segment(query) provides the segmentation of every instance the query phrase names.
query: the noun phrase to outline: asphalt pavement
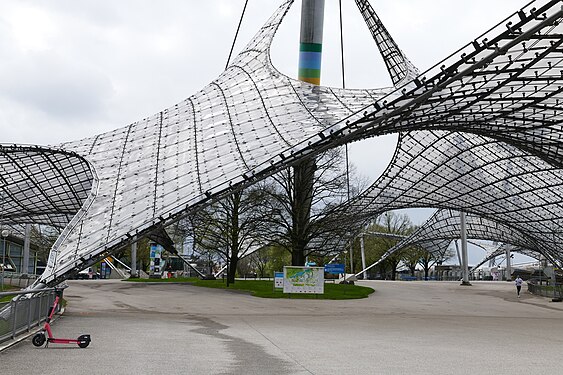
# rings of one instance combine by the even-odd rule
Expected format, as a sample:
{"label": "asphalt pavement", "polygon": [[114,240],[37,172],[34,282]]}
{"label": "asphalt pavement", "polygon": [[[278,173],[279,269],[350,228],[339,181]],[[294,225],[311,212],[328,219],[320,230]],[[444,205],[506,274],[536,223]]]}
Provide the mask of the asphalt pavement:
{"label": "asphalt pavement", "polygon": [[48,348],[35,348],[29,338],[0,353],[0,374],[134,374],[444,374],[496,374],[563,373],[560,360],[563,326],[563,303],[553,303],[548,299],[525,293],[518,300],[513,283],[504,282],[476,282],[469,288],[454,282],[409,282],[367,281],[358,283],[375,288],[375,292],[367,299],[347,301],[272,299],[263,299],[228,291],[195,287],[184,284],[145,284],[106,280],[71,281],[65,294],[68,304],[65,314],[53,325],[54,336],[72,339],[85,332],[93,335],[89,348],[81,349],[76,346],[51,344]]}

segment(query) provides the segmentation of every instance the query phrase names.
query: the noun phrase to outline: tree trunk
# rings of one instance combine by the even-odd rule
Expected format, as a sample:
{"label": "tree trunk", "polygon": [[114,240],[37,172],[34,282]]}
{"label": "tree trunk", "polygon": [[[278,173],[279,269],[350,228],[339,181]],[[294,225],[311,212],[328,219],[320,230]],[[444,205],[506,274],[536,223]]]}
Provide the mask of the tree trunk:
{"label": "tree trunk", "polygon": [[297,266],[303,266],[305,263],[305,250],[308,240],[308,231],[310,220],[310,214],[312,202],[314,179],[314,173],[316,169],[316,164],[314,159],[307,159],[293,167],[294,175],[294,183],[292,207],[292,265]]}
{"label": "tree trunk", "polygon": [[230,196],[232,208],[232,212],[230,212],[230,218],[228,235],[229,239],[230,254],[229,258],[228,283],[235,283],[235,276],[238,262],[239,246],[239,213],[242,196],[242,190],[234,193]]}
{"label": "tree trunk", "polygon": [[300,249],[293,249],[292,254],[292,265],[295,266],[304,266],[305,264],[305,256],[304,249],[298,250]]}
{"label": "tree trunk", "polygon": [[238,260],[238,255],[232,255],[229,260],[229,264],[227,278],[228,283],[230,283],[234,284],[235,282],[235,277],[237,268]]}

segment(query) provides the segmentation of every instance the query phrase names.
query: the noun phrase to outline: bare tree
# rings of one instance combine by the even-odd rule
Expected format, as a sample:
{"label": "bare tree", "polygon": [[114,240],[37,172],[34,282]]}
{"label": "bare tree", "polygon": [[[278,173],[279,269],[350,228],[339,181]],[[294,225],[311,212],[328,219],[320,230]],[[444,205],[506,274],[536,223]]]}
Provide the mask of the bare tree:
{"label": "bare tree", "polygon": [[263,236],[260,234],[264,225],[264,218],[263,203],[265,196],[264,191],[254,188],[234,192],[225,198],[194,214],[190,217],[196,244],[199,252],[212,252],[217,254],[227,263],[227,280],[230,284],[235,282],[235,276],[239,259],[261,245]]}
{"label": "bare tree", "polygon": [[253,269],[258,271],[259,278],[265,277],[268,264],[271,258],[271,254],[270,249],[266,247],[262,247],[248,256],[249,263]]}
{"label": "bare tree", "polygon": [[453,257],[454,255],[454,251],[448,248],[444,252],[439,254],[437,253],[433,253],[426,251],[424,251],[418,262],[422,267],[424,271],[424,279],[428,279],[430,269],[435,265]]}
{"label": "bare tree", "polygon": [[402,253],[402,262],[409,270],[410,276],[415,276],[416,267],[420,264],[420,260],[429,253],[425,250],[416,246],[412,246],[405,249]]}
{"label": "bare tree", "polygon": [[[268,230],[268,239],[274,243],[290,252],[292,257],[292,265],[303,265],[307,257],[312,254],[321,255],[337,250],[334,239],[349,236],[351,230],[347,223],[336,215],[330,215],[333,211],[348,198],[346,171],[342,149],[334,149],[328,151],[320,157],[314,161],[314,165],[304,163],[295,168],[285,170],[275,175],[263,185],[265,191],[272,197],[268,202],[270,215]],[[300,182],[301,180],[310,181],[309,185]],[[301,190],[295,186],[302,186]],[[358,192],[357,188],[352,192]]]}
{"label": "bare tree", "polygon": [[[397,213],[389,210],[377,218],[367,229],[370,232],[391,234],[405,236],[413,232],[415,229],[407,215]],[[379,261],[386,252],[397,244],[401,240],[390,236],[370,236],[365,238],[365,247],[366,261],[370,264]],[[395,280],[397,271],[400,264],[405,264],[405,255],[409,249],[403,249],[392,254],[378,264],[370,273],[372,277],[374,272],[384,279],[389,278]],[[356,258],[356,264],[360,261]],[[358,246],[356,242],[355,246]]]}
{"label": "bare tree", "polygon": [[57,228],[45,225],[31,225],[30,238],[31,242],[37,246],[37,251],[38,259],[44,262],[47,262],[51,248],[60,234],[61,232],[59,228]]}

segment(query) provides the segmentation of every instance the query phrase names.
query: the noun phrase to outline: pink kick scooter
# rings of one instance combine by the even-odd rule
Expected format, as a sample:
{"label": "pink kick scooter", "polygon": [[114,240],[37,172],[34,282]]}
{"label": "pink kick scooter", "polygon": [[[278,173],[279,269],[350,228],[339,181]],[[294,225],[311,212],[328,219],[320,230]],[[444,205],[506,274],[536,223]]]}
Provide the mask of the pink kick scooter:
{"label": "pink kick scooter", "polygon": [[[51,329],[50,322],[56,310],[61,297],[62,297],[62,291],[56,289],[56,296],[55,300],[48,317],[46,320],[44,327],[41,331],[34,335],[32,341],[33,345],[38,347],[42,346],[47,341],[46,348],[49,343],[64,344],[77,344],[81,348],[85,348],[90,344],[91,339],[89,334],[80,335],[77,339],[70,339],[54,338]],[[48,332],[46,337],[45,332]]]}

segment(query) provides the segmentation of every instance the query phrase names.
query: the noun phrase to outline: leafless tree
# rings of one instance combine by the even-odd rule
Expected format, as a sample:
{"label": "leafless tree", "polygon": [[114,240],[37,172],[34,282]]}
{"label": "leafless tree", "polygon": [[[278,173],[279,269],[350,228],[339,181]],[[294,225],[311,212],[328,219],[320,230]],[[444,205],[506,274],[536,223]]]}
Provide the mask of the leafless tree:
{"label": "leafless tree", "polygon": [[264,200],[266,196],[262,190],[255,188],[250,188],[243,190],[237,191],[190,216],[196,247],[200,253],[211,252],[219,255],[227,263],[227,279],[229,283],[234,283],[237,266],[239,259],[261,246],[263,237],[262,233],[265,221],[264,214]]}
{"label": "leafless tree", "polygon": [[[270,215],[268,229],[268,240],[292,253],[292,265],[303,265],[307,256],[314,254],[320,255],[337,250],[336,246],[342,246],[342,242],[334,241],[350,235],[350,229],[347,222],[337,215],[331,215],[332,211],[348,199],[347,178],[345,159],[341,149],[334,149],[327,152],[317,159],[283,171],[275,175],[263,184],[263,190],[269,194],[271,198],[268,202]],[[355,178],[351,184],[351,194],[357,193],[359,189],[359,179]],[[350,175],[356,175],[353,167]],[[309,185],[300,181],[310,181]]]}

